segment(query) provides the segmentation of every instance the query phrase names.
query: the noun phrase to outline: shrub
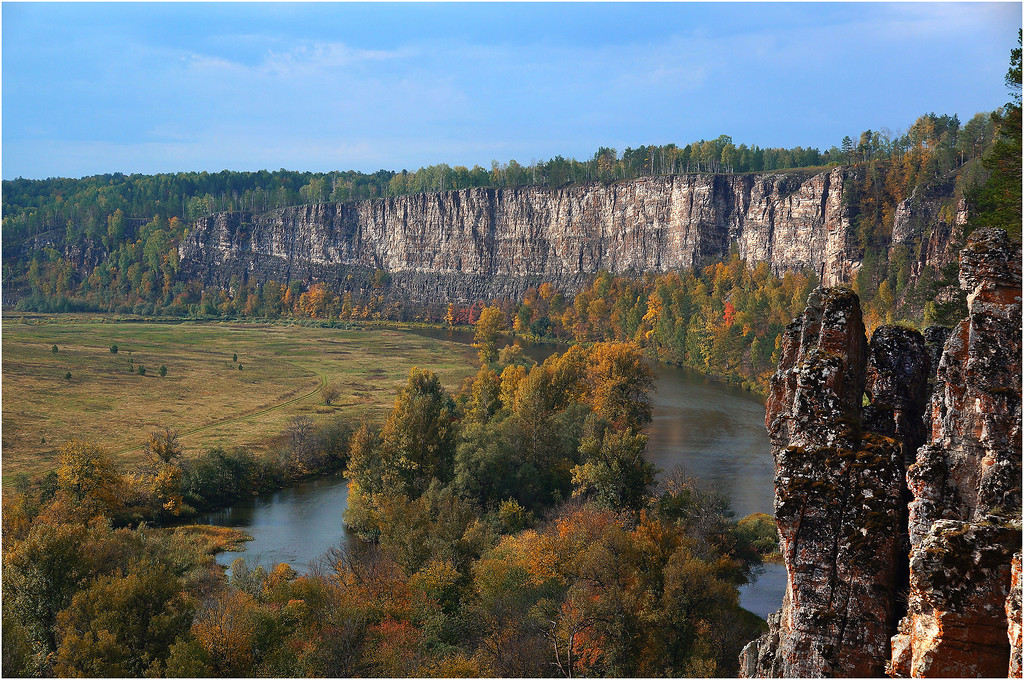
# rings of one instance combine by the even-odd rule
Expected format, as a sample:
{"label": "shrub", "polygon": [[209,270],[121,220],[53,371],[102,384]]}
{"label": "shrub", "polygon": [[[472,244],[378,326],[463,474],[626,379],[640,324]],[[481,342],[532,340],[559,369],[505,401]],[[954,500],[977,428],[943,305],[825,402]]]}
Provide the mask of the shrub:
{"label": "shrub", "polygon": [[335,400],[340,394],[340,389],[334,384],[325,384],[321,389],[321,396],[324,404],[331,405],[333,400]]}
{"label": "shrub", "polygon": [[744,541],[765,560],[774,561],[780,561],[781,557],[778,532],[774,518],[766,513],[754,513],[740,520],[737,524],[734,533]]}
{"label": "shrub", "polygon": [[502,533],[517,533],[533,525],[534,521],[534,516],[532,512],[525,509],[514,499],[508,499],[500,504],[498,512],[498,520]]}
{"label": "shrub", "polygon": [[54,344],[51,349],[51,351],[53,354],[57,354],[59,350],[57,345],[55,344]]}
{"label": "shrub", "polygon": [[140,376],[145,375],[146,371],[145,367],[144,366],[140,364],[138,367],[137,371]]}
{"label": "shrub", "polygon": [[234,449],[229,451],[219,448],[214,448],[182,463],[182,479],[181,483],[182,495],[188,504],[198,509],[203,509],[232,501],[242,496],[275,486],[273,475],[267,475],[268,470],[264,469],[251,451],[244,449]]}
{"label": "shrub", "polygon": [[349,442],[354,432],[350,424],[339,417],[322,425],[317,432],[317,438],[320,445],[325,454],[329,459],[329,464],[342,463],[347,458]]}
{"label": "shrub", "polygon": [[159,371],[160,376],[162,377],[166,376],[167,373],[167,369],[165,365],[161,365]]}
{"label": "shrub", "polygon": [[112,344],[110,347],[110,352],[114,354],[118,354],[118,348],[117,344]]}

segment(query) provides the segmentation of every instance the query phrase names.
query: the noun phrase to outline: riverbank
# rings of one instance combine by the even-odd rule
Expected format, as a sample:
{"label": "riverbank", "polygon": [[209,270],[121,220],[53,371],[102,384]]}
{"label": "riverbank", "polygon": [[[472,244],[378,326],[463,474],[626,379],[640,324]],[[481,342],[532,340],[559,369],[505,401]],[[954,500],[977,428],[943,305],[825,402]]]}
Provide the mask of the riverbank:
{"label": "riverbank", "polygon": [[[757,398],[736,386],[709,380],[691,371],[659,363],[653,398],[653,421],[645,432],[648,437],[647,457],[661,469],[657,478],[664,480],[677,474],[701,479],[701,486],[724,497],[736,518],[772,512],[774,471],[763,425],[763,406]],[[226,511],[206,514],[200,520],[241,528],[257,538],[241,552],[220,554],[218,561],[226,566],[239,556],[268,568],[278,561],[286,561],[300,572],[327,548],[353,544],[354,537],[346,532],[340,520],[347,505],[347,486],[343,477],[313,479],[246,500]],[[785,587],[785,570],[778,564],[768,562],[755,582],[740,587],[742,606],[763,616],[779,607]],[[454,340],[449,331],[431,331],[441,333]],[[552,349],[531,347],[531,351]]]}

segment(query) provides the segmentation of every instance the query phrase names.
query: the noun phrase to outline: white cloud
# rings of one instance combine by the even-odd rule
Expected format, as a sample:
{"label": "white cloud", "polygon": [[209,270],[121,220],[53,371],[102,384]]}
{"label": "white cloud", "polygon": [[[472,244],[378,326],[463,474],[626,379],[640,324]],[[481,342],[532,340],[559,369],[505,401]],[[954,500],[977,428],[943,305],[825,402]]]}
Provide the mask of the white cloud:
{"label": "white cloud", "polygon": [[864,29],[879,37],[897,40],[930,39],[935,40],[962,37],[965,33],[986,32],[999,25],[1020,25],[1021,7],[1019,3],[1003,2],[995,3],[973,2],[962,3],[944,2],[911,2],[907,3],[878,3],[875,20],[865,24]]}
{"label": "white cloud", "polygon": [[408,47],[397,50],[372,50],[356,49],[342,43],[313,43],[299,46],[283,52],[269,51],[260,69],[281,76],[294,76],[300,74],[321,74],[325,71],[352,68],[376,62],[411,59],[417,56],[417,50]]}

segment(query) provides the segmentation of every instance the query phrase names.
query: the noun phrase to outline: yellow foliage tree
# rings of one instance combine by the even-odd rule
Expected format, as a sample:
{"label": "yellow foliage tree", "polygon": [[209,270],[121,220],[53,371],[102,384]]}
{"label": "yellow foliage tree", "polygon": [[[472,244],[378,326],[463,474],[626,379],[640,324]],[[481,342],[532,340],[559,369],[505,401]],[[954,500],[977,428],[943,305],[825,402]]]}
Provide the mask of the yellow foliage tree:
{"label": "yellow foliage tree", "polygon": [[121,480],[114,467],[112,459],[106,451],[97,445],[77,440],[71,440],[62,446],[58,455],[58,466],[57,470],[58,492],[83,519],[91,518],[99,514],[112,515],[121,508],[120,492]]}
{"label": "yellow foliage tree", "polygon": [[520,386],[526,377],[527,372],[524,367],[517,365],[508,365],[502,372],[500,378],[500,388],[499,393],[502,405],[511,410],[515,410]]}
{"label": "yellow foliage tree", "polygon": [[255,602],[251,596],[240,591],[232,591],[219,596],[196,617],[191,630],[196,640],[209,655],[216,675],[231,677],[251,676],[255,652],[254,647],[257,624],[255,613]]}
{"label": "yellow foliage tree", "polygon": [[476,324],[475,341],[473,346],[478,349],[481,363],[490,363],[496,361],[498,357],[496,343],[499,333],[505,329],[505,320],[503,311],[496,306],[489,306],[482,309]]}

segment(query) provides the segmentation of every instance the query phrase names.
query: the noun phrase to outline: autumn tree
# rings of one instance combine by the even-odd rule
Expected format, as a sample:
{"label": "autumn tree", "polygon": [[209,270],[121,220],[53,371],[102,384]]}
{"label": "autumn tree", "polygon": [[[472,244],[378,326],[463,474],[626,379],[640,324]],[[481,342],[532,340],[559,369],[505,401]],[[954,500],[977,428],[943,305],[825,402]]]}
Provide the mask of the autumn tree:
{"label": "autumn tree", "polygon": [[519,641],[544,639],[543,664],[565,676],[596,675],[635,677],[735,675],[738,671],[736,658],[745,640],[756,634],[756,624],[740,610],[735,585],[714,559],[707,560],[696,554],[683,528],[642,513],[634,524],[612,511],[585,504],[567,507],[543,529],[505,537],[478,562],[474,575],[486,637],[482,644],[493,667],[500,667],[514,657]]}
{"label": "autumn tree", "polygon": [[504,313],[498,306],[489,306],[482,309],[475,325],[474,347],[478,349],[481,362],[486,364],[496,361],[498,357],[496,342],[500,332],[505,329],[505,320]]}
{"label": "autumn tree", "polygon": [[338,297],[322,282],[318,282],[300,295],[298,304],[304,315],[316,318],[324,318],[338,312]]}
{"label": "autumn tree", "polygon": [[138,677],[148,672],[159,672],[174,640],[188,629],[191,623],[194,604],[182,592],[182,582],[164,567],[139,565],[125,575],[113,574],[101,577],[84,590],[77,593],[68,608],[60,612],[57,622],[60,640],[54,672],[62,676]]}
{"label": "autumn tree", "polygon": [[402,481],[402,488],[416,494],[425,490],[431,479],[436,478],[445,483],[450,480],[457,433],[454,403],[443,387],[438,377],[433,372],[413,368],[407,383],[397,396],[392,410],[381,432],[382,456],[392,459]]}
{"label": "autumn tree", "polygon": [[86,518],[101,514],[111,516],[122,508],[120,495],[121,479],[114,467],[112,459],[106,451],[97,445],[77,440],[71,440],[63,445],[58,454],[57,482],[58,492],[62,497],[59,502],[64,504],[66,511],[72,511],[80,517]]}
{"label": "autumn tree", "polygon": [[477,502],[482,509],[493,510],[503,501],[509,498],[529,494],[530,481],[521,478],[523,460],[517,457],[513,446],[509,440],[506,425],[497,422],[475,421],[467,424],[462,431],[462,441],[458,444],[455,462],[453,484],[460,494]]}
{"label": "autumn tree", "polygon": [[591,431],[581,444],[580,450],[584,457],[583,462],[573,468],[574,495],[592,494],[599,504],[618,510],[639,511],[647,501],[649,488],[653,484],[656,467],[644,458],[647,442],[646,435],[631,429],[617,431],[595,422],[591,427]]}
{"label": "autumn tree", "polygon": [[346,512],[346,522],[372,534],[379,529],[374,509],[379,501],[399,495],[406,495],[414,499],[424,492],[435,478],[447,485],[452,477],[458,431],[455,403],[444,389],[436,375],[429,371],[413,368],[407,383],[399,392],[387,421],[377,438],[364,426],[352,438],[350,459],[346,474],[350,480],[349,508]]}
{"label": "autumn tree", "polygon": [[57,615],[70,604],[72,598],[94,571],[93,557],[82,549],[87,542],[88,530],[84,525],[78,524],[39,522],[24,540],[6,548],[3,565],[4,612],[10,611],[28,632],[33,640],[38,641],[47,653],[57,649]]}
{"label": "autumn tree", "polygon": [[321,398],[325,405],[331,405],[333,401],[339,397],[341,393],[341,391],[335,383],[326,383],[321,389]]}
{"label": "autumn tree", "polygon": [[620,428],[640,429],[651,421],[652,407],[649,394],[654,385],[654,376],[643,355],[635,345],[630,343],[610,343],[597,345],[591,353],[587,376],[592,392],[592,404],[595,413]]}
{"label": "autumn tree", "polygon": [[480,524],[471,506],[449,487],[444,487],[435,479],[425,492],[414,500],[401,495],[380,498],[377,504],[381,528],[380,543],[383,550],[411,576],[434,559],[453,565],[459,571],[467,569],[471,558],[479,556],[480,551],[490,543],[490,535],[486,527]]}
{"label": "autumn tree", "polygon": [[296,416],[289,421],[285,429],[284,434],[288,445],[291,467],[298,473],[304,473],[315,467],[314,457],[318,444],[313,420],[307,416]]}
{"label": "autumn tree", "polygon": [[182,448],[178,440],[178,432],[168,427],[161,432],[151,433],[148,449],[148,454],[151,464],[150,477],[150,493],[157,507],[157,512],[167,512],[173,515],[180,514],[183,501],[181,490],[182,473],[178,460],[182,453]]}
{"label": "autumn tree", "polygon": [[149,454],[157,461],[166,465],[171,465],[179,458],[182,453],[182,448],[180,442],[178,441],[179,435],[177,431],[168,427],[161,432],[157,432],[151,433],[149,441],[148,450]]}
{"label": "autumn tree", "polygon": [[548,556],[539,554],[535,532],[528,532],[524,537],[508,536],[473,565],[473,580],[475,595],[473,614],[484,632],[478,653],[492,674],[499,677],[543,677],[551,674],[548,642],[545,635],[549,625],[548,607],[538,606],[545,599],[561,596],[562,586],[555,581],[537,577],[533,570],[536,563]]}
{"label": "autumn tree", "polygon": [[500,396],[501,390],[501,378],[486,365],[482,365],[472,383],[470,398],[466,408],[467,417],[471,420],[484,422],[490,419],[502,405]]}
{"label": "autumn tree", "polygon": [[2,630],[2,644],[0,648],[2,655],[2,670],[4,675],[8,677],[29,677],[42,675],[38,659],[34,652],[31,637],[26,627],[16,617],[10,605],[10,597],[1,602],[3,608],[2,617],[3,623]]}
{"label": "autumn tree", "polygon": [[210,661],[210,675],[219,676],[250,677],[255,675],[253,667],[257,661],[257,651],[255,643],[258,622],[252,597],[238,590],[218,595],[196,617],[190,631],[205,654],[201,656]]}

